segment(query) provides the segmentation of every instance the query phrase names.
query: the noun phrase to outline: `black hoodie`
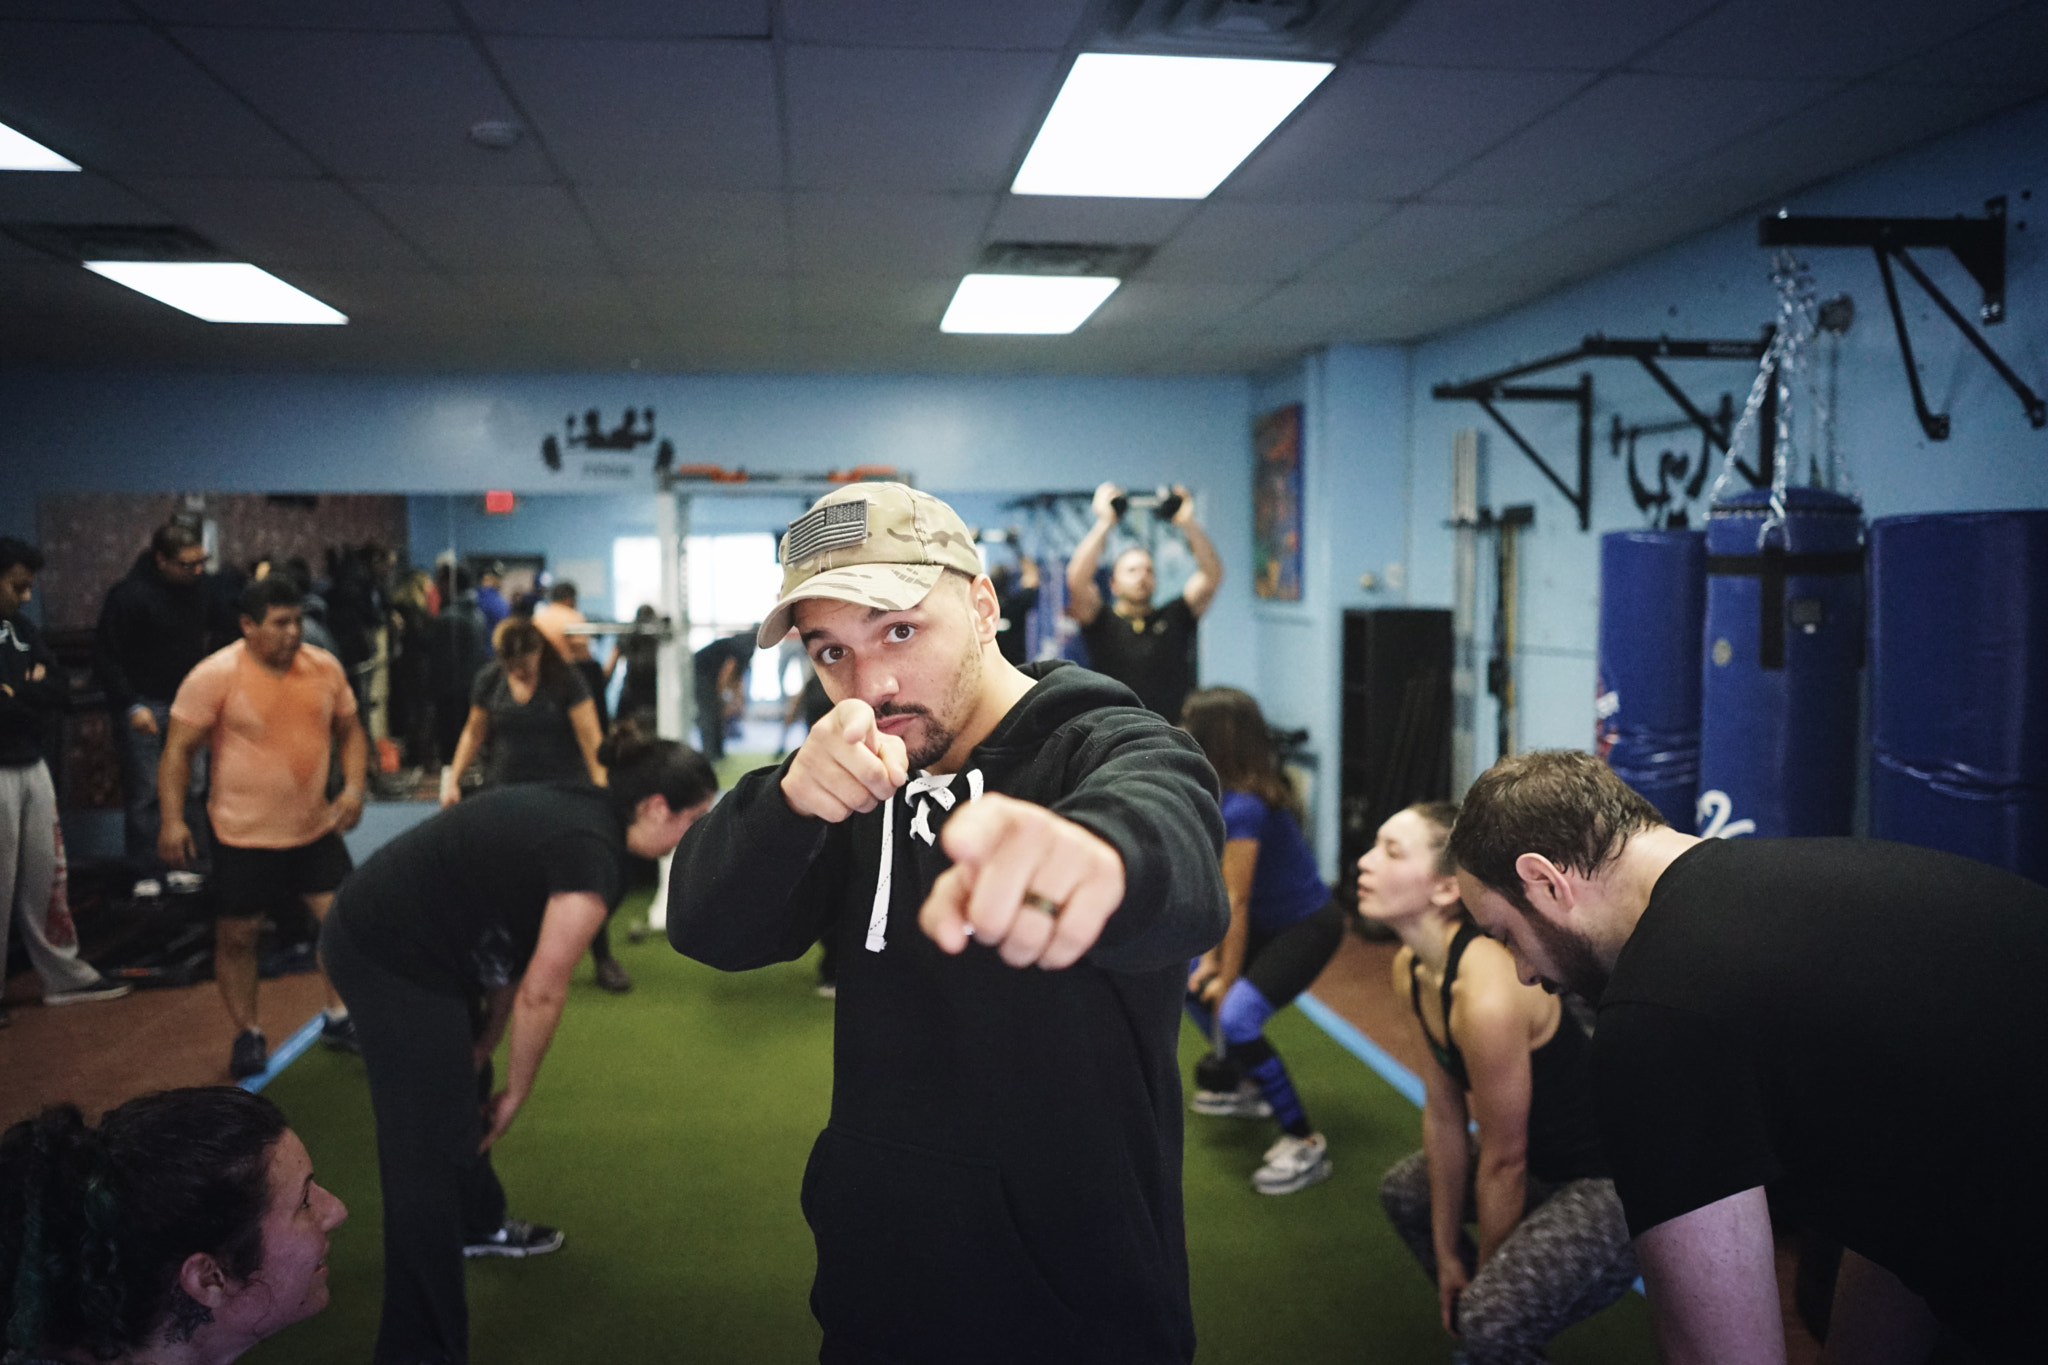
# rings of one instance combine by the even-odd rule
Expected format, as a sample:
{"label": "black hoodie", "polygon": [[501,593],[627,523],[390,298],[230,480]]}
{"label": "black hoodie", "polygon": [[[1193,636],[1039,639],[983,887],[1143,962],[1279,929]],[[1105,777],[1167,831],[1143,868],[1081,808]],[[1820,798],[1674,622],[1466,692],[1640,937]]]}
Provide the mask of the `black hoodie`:
{"label": "black hoodie", "polygon": [[215,613],[204,583],[172,584],[157,567],[152,553],[146,550],[137,558],[128,575],[108,591],[97,626],[93,665],[110,707],[119,715],[142,701],[170,702],[189,670],[210,653],[209,625]]}
{"label": "black hoodie", "polygon": [[[1025,668],[1037,681],[953,777],[951,807],[909,785],[890,802],[892,863],[885,933],[871,933],[884,833],[884,807],[834,825],[792,812],[778,789],[784,767],[750,773],[684,838],[673,867],[667,932],[678,950],[718,968],[736,971],[799,957],[824,934],[836,935],[839,961],[832,1112],[804,1174],[803,1205],[819,1249],[812,1304],[830,1340],[903,1362],[1184,1362],[1194,1355],[1181,1194],[1182,1107],[1175,1045],[1189,959],[1218,942],[1229,920],[1219,865],[1223,836],[1215,775],[1193,741],[1147,711],[1121,683],[1056,661]],[[934,879],[951,864],[934,840],[948,810],[974,793],[980,787],[1046,806],[1106,839],[1124,860],[1127,896],[1090,953],[1065,971],[1012,968],[978,944],[951,958],[920,932],[916,916]]]}
{"label": "black hoodie", "polygon": [[[64,674],[57,659],[44,643],[34,623],[19,614],[12,618],[0,618],[0,682],[6,689],[0,691],[0,767],[28,767],[43,759],[48,720],[62,710],[66,701]],[[39,679],[31,680],[30,675],[39,664],[45,670]]]}

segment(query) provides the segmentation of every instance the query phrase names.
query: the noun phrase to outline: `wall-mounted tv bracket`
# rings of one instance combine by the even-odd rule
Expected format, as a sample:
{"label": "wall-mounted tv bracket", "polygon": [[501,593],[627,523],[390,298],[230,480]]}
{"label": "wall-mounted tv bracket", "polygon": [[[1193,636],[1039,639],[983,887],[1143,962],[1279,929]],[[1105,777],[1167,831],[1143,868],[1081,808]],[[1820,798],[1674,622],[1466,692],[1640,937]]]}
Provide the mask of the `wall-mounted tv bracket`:
{"label": "wall-mounted tv bracket", "polygon": [[1917,418],[1929,440],[1946,440],[1950,434],[1950,415],[1928,410],[1891,266],[1894,261],[1914,279],[2017,395],[2033,428],[2048,426],[2048,405],[2013,371],[1905,251],[1909,246],[1947,249],[1977,282],[1983,292],[1979,318],[1988,326],[2004,321],[2006,200],[2001,196],[1986,201],[1984,218],[1835,217],[1775,215],[1759,219],[1759,245],[1793,247],[1869,247],[1876,258],[1898,338]]}
{"label": "wall-mounted tv bracket", "polygon": [[[1758,361],[1765,353],[1772,333],[1767,328],[1760,340],[1728,340],[1620,339],[1591,334],[1576,348],[1466,382],[1433,386],[1432,397],[1440,401],[1476,401],[1577,510],[1581,531],[1591,530],[1591,453],[1593,441],[1592,384],[1591,374],[1581,373],[1577,387],[1510,385],[1510,380],[1589,358],[1635,359],[1708,439],[1726,451],[1731,430],[1701,410],[1665,372],[1660,362],[1683,359]],[[1570,487],[1500,411],[1496,404],[1509,401],[1570,402],[1579,408],[1577,488]],[[1760,441],[1758,469],[1739,464],[1745,477],[1758,484],[1770,482],[1772,453],[1769,434]],[[1766,413],[1759,433],[1775,432],[1774,411]]]}

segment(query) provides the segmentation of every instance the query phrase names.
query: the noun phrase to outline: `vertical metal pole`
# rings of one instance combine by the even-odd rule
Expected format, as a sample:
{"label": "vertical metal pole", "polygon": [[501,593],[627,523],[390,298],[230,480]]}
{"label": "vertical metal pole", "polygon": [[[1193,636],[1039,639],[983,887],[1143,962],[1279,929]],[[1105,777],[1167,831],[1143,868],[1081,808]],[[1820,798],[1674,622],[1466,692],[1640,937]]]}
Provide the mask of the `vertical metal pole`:
{"label": "vertical metal pole", "polygon": [[1452,456],[1453,466],[1452,519],[1455,531],[1452,698],[1451,773],[1453,798],[1461,798],[1476,774],[1474,762],[1477,684],[1475,627],[1477,572],[1477,553],[1481,433],[1468,427],[1454,433]]}
{"label": "vertical metal pole", "polygon": [[[688,493],[666,488],[659,490],[656,501],[656,525],[660,557],[660,599],[657,613],[671,623],[671,637],[661,645],[657,658],[657,733],[664,738],[685,739],[692,720],[691,657],[689,637],[686,548],[691,500]],[[665,929],[672,855],[661,857],[656,892],[649,909],[648,926],[657,932]]]}

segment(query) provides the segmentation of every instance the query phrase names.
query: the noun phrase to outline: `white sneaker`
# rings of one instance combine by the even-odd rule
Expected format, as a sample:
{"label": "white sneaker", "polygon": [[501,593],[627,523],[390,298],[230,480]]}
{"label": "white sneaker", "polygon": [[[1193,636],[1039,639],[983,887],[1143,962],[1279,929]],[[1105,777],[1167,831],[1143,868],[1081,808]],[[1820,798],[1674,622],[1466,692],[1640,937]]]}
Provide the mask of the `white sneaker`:
{"label": "white sneaker", "polygon": [[1256,1082],[1246,1079],[1233,1091],[1219,1091],[1197,1088],[1190,1101],[1190,1108],[1194,1113],[1211,1116],[1263,1119],[1271,1116],[1272,1110]]}
{"label": "white sneaker", "polygon": [[136,900],[161,898],[163,892],[163,884],[156,878],[143,878],[134,884],[131,893],[131,898]]}
{"label": "white sneaker", "polygon": [[1251,1178],[1256,1190],[1264,1194],[1277,1195],[1294,1192],[1327,1179],[1333,1172],[1325,1138],[1317,1132],[1304,1139],[1285,1134],[1265,1153],[1265,1163]]}
{"label": "white sneaker", "polygon": [[205,884],[202,874],[184,870],[173,870],[166,873],[165,881],[172,894],[189,894],[198,890]]}
{"label": "white sneaker", "polygon": [[45,992],[42,1003],[47,1006],[57,1006],[113,1000],[127,996],[132,990],[130,983],[113,981],[103,976],[85,986],[54,992]]}

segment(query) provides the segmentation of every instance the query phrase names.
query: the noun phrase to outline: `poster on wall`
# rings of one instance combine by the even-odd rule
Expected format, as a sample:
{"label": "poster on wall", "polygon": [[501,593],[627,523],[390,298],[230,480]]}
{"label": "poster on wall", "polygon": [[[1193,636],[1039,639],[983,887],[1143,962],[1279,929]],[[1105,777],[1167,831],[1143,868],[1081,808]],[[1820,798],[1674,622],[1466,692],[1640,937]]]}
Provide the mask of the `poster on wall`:
{"label": "poster on wall", "polygon": [[1280,601],[1302,600],[1302,518],[1303,496],[1302,453],[1302,404],[1290,404],[1255,418],[1252,427],[1254,454],[1254,590],[1261,599]]}

